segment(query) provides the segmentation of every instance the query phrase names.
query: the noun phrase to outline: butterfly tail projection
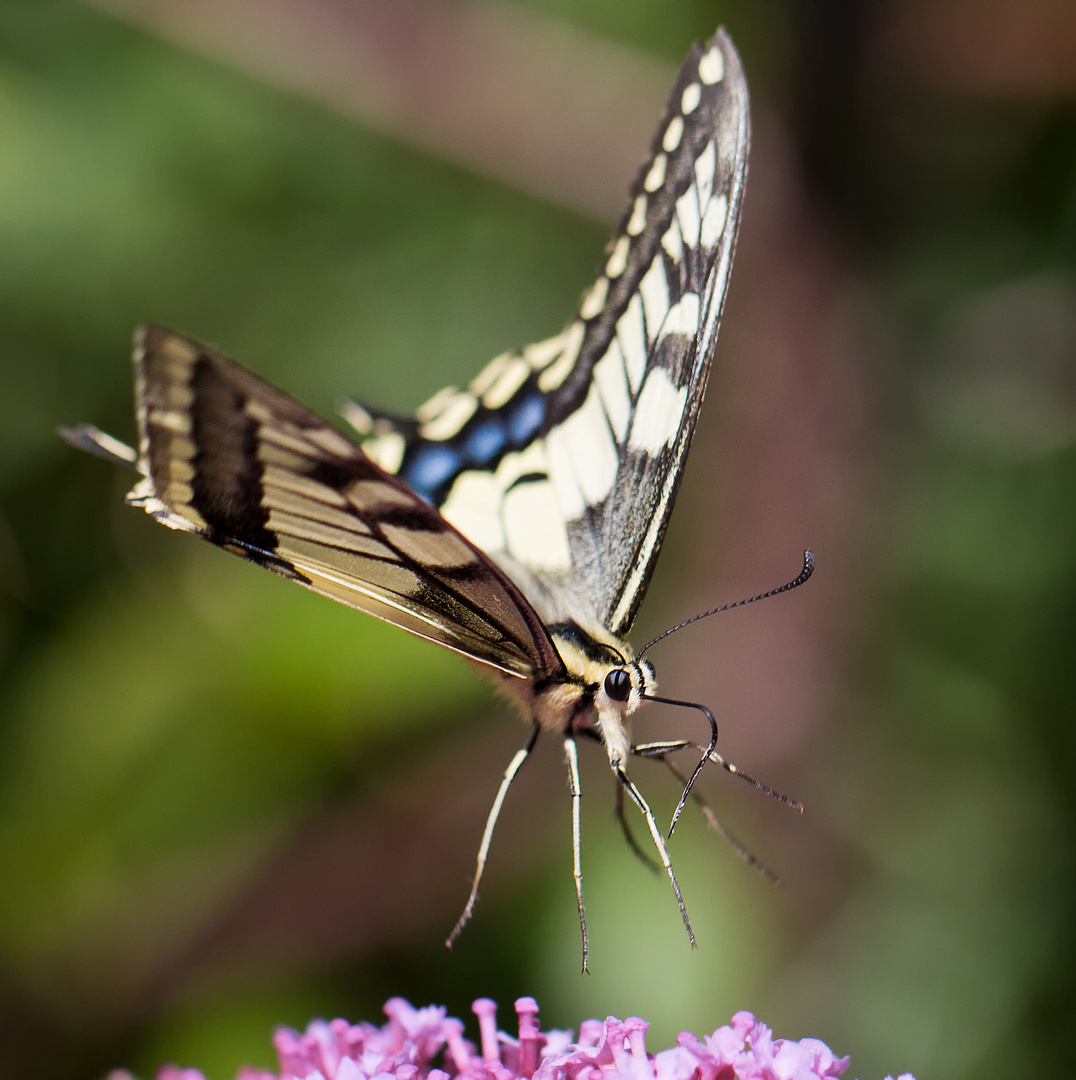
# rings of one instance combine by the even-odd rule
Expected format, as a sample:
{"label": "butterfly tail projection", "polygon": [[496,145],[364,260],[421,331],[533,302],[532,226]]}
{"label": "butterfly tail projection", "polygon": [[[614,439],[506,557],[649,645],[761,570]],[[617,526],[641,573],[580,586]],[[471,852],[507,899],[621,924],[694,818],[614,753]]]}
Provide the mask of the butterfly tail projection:
{"label": "butterfly tail projection", "polygon": [[76,448],[116,465],[124,465],[137,469],[138,459],[137,452],[131,447],[87,422],[70,427],[60,427],[59,433],[63,439]]}

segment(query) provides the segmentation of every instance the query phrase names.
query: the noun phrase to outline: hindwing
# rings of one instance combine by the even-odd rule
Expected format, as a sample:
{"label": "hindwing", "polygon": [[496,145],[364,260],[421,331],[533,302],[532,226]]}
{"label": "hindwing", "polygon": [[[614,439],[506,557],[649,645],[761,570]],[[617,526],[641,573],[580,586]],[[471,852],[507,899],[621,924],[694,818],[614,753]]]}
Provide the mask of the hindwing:
{"label": "hindwing", "polygon": [[650,157],[633,186],[629,206],[609,247],[601,275],[583,297],[577,317],[557,337],[496,358],[464,389],[446,388],[420,409],[413,420],[400,421],[351,403],[343,413],[363,436],[363,450],[439,509],[444,518],[502,564],[549,623],[572,618],[625,637],[643,597],[669,518],[706,385],[735,246],[748,151],[749,122],[746,84],[736,51],[722,30],[707,43],[692,50],[680,73],[652,146]]}

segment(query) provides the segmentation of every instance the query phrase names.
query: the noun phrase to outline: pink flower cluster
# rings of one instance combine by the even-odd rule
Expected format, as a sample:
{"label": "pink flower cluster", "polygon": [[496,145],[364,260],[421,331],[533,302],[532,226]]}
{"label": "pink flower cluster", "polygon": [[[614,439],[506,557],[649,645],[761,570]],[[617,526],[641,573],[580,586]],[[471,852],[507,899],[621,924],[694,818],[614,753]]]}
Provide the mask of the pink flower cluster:
{"label": "pink flower cluster", "polygon": [[[798,1041],[773,1038],[771,1030],[748,1012],[738,1012],[727,1025],[702,1039],[684,1031],[674,1047],[649,1055],[644,1042],[648,1023],[638,1018],[584,1021],[576,1042],[569,1031],[540,1032],[537,1022],[538,1005],[531,997],[517,1000],[518,1038],[497,1031],[496,1004],[481,998],[473,1006],[479,1022],[480,1048],[463,1038],[463,1024],[440,1007],[415,1008],[399,997],[384,1006],[390,1022],[379,1028],[366,1023],[352,1025],[343,1020],[311,1022],[304,1034],[285,1027],[277,1030],[273,1042],[279,1058],[279,1072],[244,1067],[236,1080],[821,1080],[842,1075],[850,1059],[836,1057],[823,1041],[808,1038]],[[159,1071],[157,1080],[206,1080],[200,1071],[168,1066]],[[115,1072],[109,1080],[132,1080],[128,1073]],[[915,1080],[909,1073],[898,1080]]]}

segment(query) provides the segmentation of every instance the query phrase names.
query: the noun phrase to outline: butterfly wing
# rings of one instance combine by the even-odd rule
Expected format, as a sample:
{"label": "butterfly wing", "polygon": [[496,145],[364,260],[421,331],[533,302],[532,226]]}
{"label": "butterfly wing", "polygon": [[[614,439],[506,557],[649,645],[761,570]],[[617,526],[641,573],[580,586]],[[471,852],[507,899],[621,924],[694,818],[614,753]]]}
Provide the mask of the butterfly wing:
{"label": "butterfly wing", "polygon": [[584,297],[577,317],[558,337],[494,359],[465,390],[447,389],[422,407],[413,421],[401,422],[350,404],[344,413],[363,436],[363,450],[440,509],[443,516],[504,566],[549,623],[571,618],[625,637],[643,597],[668,521],[706,386],[735,246],[749,144],[748,92],[739,59],[728,37],[721,30],[708,43],[694,48],[681,70],[645,166],[632,188],[630,204],[610,245],[602,274]]}
{"label": "butterfly wing", "polygon": [[138,467],[145,476],[127,498],[167,526],[191,532],[320,593],[514,675],[529,677],[560,672],[563,666],[536,613],[505,574],[407,486],[375,465],[358,447],[303,406],[217,352],[159,327],[146,327],[135,337],[136,397],[139,431]]}

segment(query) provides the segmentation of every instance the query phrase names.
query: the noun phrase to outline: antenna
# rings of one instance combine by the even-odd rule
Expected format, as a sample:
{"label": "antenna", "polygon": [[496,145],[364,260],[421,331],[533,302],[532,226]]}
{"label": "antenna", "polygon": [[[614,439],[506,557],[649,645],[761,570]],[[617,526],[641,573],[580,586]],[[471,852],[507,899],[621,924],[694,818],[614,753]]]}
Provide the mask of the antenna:
{"label": "antenna", "polygon": [[636,659],[641,658],[653,645],[670,635],[696,622],[713,615],[744,606],[785,593],[805,583],[811,576],[814,570],[814,557],[811,549],[806,549],[804,553],[803,568],[795,579],[781,586],[755,596],[724,605],[694,616],[663,632],[646,644],[636,655]]}

